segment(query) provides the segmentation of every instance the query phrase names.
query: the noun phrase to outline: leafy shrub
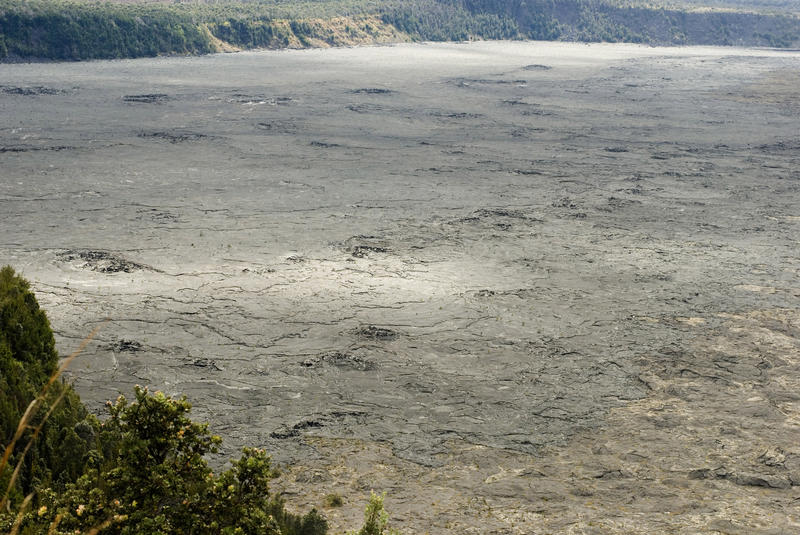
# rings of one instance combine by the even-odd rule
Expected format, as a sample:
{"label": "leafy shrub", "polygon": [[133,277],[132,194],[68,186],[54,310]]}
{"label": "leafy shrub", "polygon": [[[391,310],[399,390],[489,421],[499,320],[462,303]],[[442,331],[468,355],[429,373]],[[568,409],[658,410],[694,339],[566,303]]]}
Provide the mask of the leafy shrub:
{"label": "leafy shrub", "polygon": [[[329,524],[315,509],[302,516],[288,512],[280,495],[270,495],[269,482],[276,474],[265,451],[248,447],[229,469],[215,476],[204,457],[217,451],[222,439],[210,433],[207,425],[194,422],[189,417],[191,406],[185,397],[177,398],[136,386],[132,402],[123,396],[107,404],[108,418],[102,422],[88,413],[71,387],[56,381],[60,373],[53,335],[47,319],[26,282],[9,267],[0,269],[0,419],[5,463],[0,465],[0,481],[8,489],[12,472],[18,470],[21,475],[0,498],[10,506],[0,509],[0,533],[68,535],[78,533],[100,533],[112,535],[325,535]],[[373,493],[367,506],[364,526],[352,535],[390,535],[397,532],[387,531],[388,517],[383,504],[384,496]],[[330,493],[329,505],[342,505],[340,496]]]}
{"label": "leafy shrub", "polygon": [[[84,456],[95,446],[91,430],[95,424],[75,392],[68,386],[56,381],[45,388],[57,369],[58,356],[52,331],[45,313],[40,309],[27,281],[16,275],[11,267],[0,268],[0,446],[0,452],[6,454],[6,469],[0,472],[0,496],[7,494],[13,504],[19,502],[24,495],[44,486],[62,487],[67,483],[75,481],[83,472]],[[38,411],[33,413],[15,447],[11,447],[18,425],[29,406],[43,390],[47,391],[41,398]],[[37,440],[32,442],[34,432],[53,403],[60,398],[60,402],[49,416],[49,425],[42,428]],[[8,489],[12,471],[19,463],[19,472],[15,483]],[[23,451],[30,442],[32,448],[23,456]]]}
{"label": "leafy shrub", "polygon": [[379,495],[371,491],[371,496],[365,510],[365,516],[364,525],[360,530],[349,532],[348,535],[399,535],[398,531],[392,530],[387,531],[389,515],[384,508],[384,502],[385,494]]}
{"label": "leafy shrub", "polygon": [[[137,386],[131,403],[123,396],[108,405],[110,418],[98,425],[98,449],[89,454],[83,475],[60,492],[49,490],[41,493],[36,510],[24,516],[22,533],[77,533],[103,526],[102,533],[125,535],[219,534],[242,535],[319,535],[327,533],[327,521],[314,511],[302,517],[286,512],[282,499],[270,495],[269,482],[273,476],[269,457],[262,449],[244,448],[242,457],[234,462],[231,468],[215,476],[204,458],[206,454],[215,452],[222,439],[209,433],[207,424],[198,424],[189,419],[190,403],[184,398],[175,398]],[[49,531],[56,524],[57,530]]]}
{"label": "leafy shrub", "polygon": [[[107,405],[109,418],[102,422],[87,413],[74,390],[52,379],[57,376],[56,366],[58,358],[50,325],[26,282],[7,267],[0,270],[0,405],[2,411],[2,445],[10,445],[25,410],[37,396],[47,402],[22,420],[31,428],[38,427],[52,403],[55,407],[36,441],[30,429],[21,437],[0,477],[6,488],[17,465],[23,474],[7,494],[12,504],[20,504],[22,494],[36,491],[36,498],[20,517],[19,534],[51,533],[62,534],[100,530],[103,534],[136,535],[206,534],[243,535],[321,535],[327,532],[327,521],[314,510],[302,517],[286,511],[281,497],[270,495],[269,482],[274,475],[269,457],[263,450],[247,448],[231,468],[215,476],[204,456],[217,451],[221,438],[210,433],[207,424],[194,423],[189,417],[191,406],[185,397],[177,398],[136,386],[132,402],[122,396]],[[0,532],[10,531],[18,516],[0,510]],[[25,456],[27,444],[36,445]]]}
{"label": "leafy shrub", "polygon": [[343,505],[343,501],[342,497],[338,494],[334,493],[330,493],[325,496],[324,501],[325,506],[330,507],[340,507]]}

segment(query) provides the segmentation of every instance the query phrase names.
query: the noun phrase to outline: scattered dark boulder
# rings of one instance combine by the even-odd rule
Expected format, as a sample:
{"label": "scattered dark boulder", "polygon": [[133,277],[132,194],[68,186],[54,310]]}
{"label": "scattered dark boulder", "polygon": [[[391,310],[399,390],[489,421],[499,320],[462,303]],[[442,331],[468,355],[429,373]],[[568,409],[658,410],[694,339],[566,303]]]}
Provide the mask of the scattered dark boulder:
{"label": "scattered dark boulder", "polygon": [[755,486],[768,488],[785,489],[790,487],[791,483],[788,478],[775,475],[750,473],[735,473],[727,478],[738,485],[747,486]]}
{"label": "scattered dark boulder", "polygon": [[297,127],[292,121],[278,120],[273,121],[265,122],[260,122],[255,125],[258,129],[268,132],[271,134],[283,134],[296,133]]}
{"label": "scattered dark boulder", "polygon": [[573,200],[568,197],[564,197],[552,202],[551,205],[556,208],[564,208],[573,209],[578,207]]}
{"label": "scattered dark boulder", "polygon": [[28,86],[24,87],[12,86],[6,86],[2,85],[0,88],[4,93],[18,95],[27,96],[50,95],[54,95],[66,93],[66,91],[59,89],[42,86]]}
{"label": "scattered dark boulder", "polygon": [[528,219],[521,211],[501,208],[495,208],[493,209],[480,209],[475,211],[473,215],[479,218],[485,218],[498,217],[518,219]]}
{"label": "scattered dark boulder", "polygon": [[363,258],[367,257],[371,253],[387,253],[388,249],[384,247],[367,245],[357,245],[352,248],[351,253],[353,257],[359,258]]}
{"label": "scattered dark boulder", "polygon": [[248,105],[255,105],[268,104],[273,106],[286,105],[290,104],[295,100],[291,97],[283,96],[277,96],[277,97],[260,94],[254,94],[238,93],[232,93],[226,102]]}
{"label": "scattered dark boulder", "polygon": [[109,273],[117,273],[121,272],[130,273],[135,271],[146,270],[156,271],[151,267],[128,260],[110,252],[98,250],[69,250],[58,254],[59,258],[64,261],[77,262],[82,262],[82,267],[98,272]]}
{"label": "scattered dark boulder", "polygon": [[111,350],[117,352],[138,352],[142,350],[142,344],[136,341],[130,340],[121,339],[111,343],[106,346],[106,349]]}
{"label": "scattered dark boulder", "polygon": [[390,90],[382,88],[360,88],[351,91],[351,93],[356,94],[389,94],[394,92]]}
{"label": "scattered dark boulder", "polygon": [[391,252],[385,239],[379,236],[367,235],[356,235],[337,245],[343,248],[355,258],[364,258],[373,253],[385,254]]}
{"label": "scattered dark boulder", "polygon": [[378,326],[368,325],[369,326],[364,326],[356,330],[356,334],[360,337],[368,339],[384,341],[389,341],[397,338],[398,334],[397,332],[387,328],[377,327]]}
{"label": "scattered dark boulder", "polygon": [[218,371],[224,370],[213,360],[204,358],[197,358],[187,363],[187,365],[199,368],[203,368]]}
{"label": "scattered dark boulder", "polygon": [[124,102],[135,103],[160,103],[169,99],[168,95],[160,93],[154,93],[152,94],[125,95],[121,98]]}
{"label": "scattered dark boulder", "polygon": [[301,431],[311,428],[319,428],[324,427],[322,423],[316,420],[303,420],[292,426],[282,426],[269,434],[271,438],[280,439],[286,439],[299,436]]}
{"label": "scattered dark boulder", "polygon": [[0,153],[4,153],[8,152],[13,153],[31,152],[40,151],[60,151],[74,149],[75,147],[61,145],[57,146],[33,146],[25,145],[21,146],[17,145],[18,146],[0,146]]}
{"label": "scattered dark boulder", "polygon": [[307,359],[301,362],[301,365],[308,368],[319,368],[327,365],[339,368],[348,368],[363,371],[371,370],[377,368],[375,363],[361,356],[348,353],[336,352],[329,352],[317,357]]}
{"label": "scattered dark boulder", "polygon": [[355,104],[347,105],[346,108],[351,111],[358,113],[372,113],[379,112],[386,109],[382,106],[371,104],[362,103],[360,104]]}
{"label": "scattered dark boulder", "polygon": [[208,137],[204,134],[172,132],[156,131],[158,132],[143,132],[137,135],[141,138],[155,138],[164,140],[174,144],[189,141],[194,141]]}
{"label": "scattered dark boulder", "polygon": [[468,112],[449,112],[436,110],[428,113],[429,116],[438,118],[453,119],[476,119],[481,117],[482,115]]}

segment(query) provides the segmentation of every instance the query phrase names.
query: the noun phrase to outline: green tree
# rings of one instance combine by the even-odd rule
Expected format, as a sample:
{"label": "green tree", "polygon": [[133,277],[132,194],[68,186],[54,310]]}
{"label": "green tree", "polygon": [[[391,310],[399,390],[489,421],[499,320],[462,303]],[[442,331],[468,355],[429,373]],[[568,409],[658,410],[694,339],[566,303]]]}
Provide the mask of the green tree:
{"label": "green tree", "polygon": [[209,433],[207,424],[199,424],[189,419],[190,403],[184,398],[175,398],[137,386],[131,403],[123,396],[107,406],[111,417],[100,425],[99,448],[88,456],[86,473],[62,492],[44,491],[35,510],[28,512],[23,523],[24,533],[46,533],[57,523],[52,533],[66,534],[102,527],[102,534],[135,535],[217,535],[325,535],[328,523],[314,510],[302,517],[286,512],[282,499],[269,493],[269,482],[274,476],[269,456],[261,449],[245,448],[242,457],[234,462],[231,468],[215,477],[205,459],[205,455],[216,451],[222,439]]}
{"label": "green tree", "polygon": [[73,533],[103,526],[102,533],[125,535],[219,534],[232,535],[282,535],[297,534],[321,535],[327,532],[327,523],[320,517],[313,531],[303,532],[281,529],[280,519],[304,527],[303,518],[285,512],[282,501],[270,495],[268,482],[274,477],[269,457],[263,450],[247,448],[230,469],[215,477],[205,459],[206,454],[215,452],[222,439],[209,433],[207,424],[198,424],[188,418],[191,406],[185,397],[175,398],[137,386],[131,403],[123,396],[107,406],[111,417],[100,425],[100,449],[90,462],[86,473],[75,483],[67,486],[66,492],[45,494],[38,511],[27,514],[25,527],[35,533],[38,528],[45,531],[59,518],[58,533]]}
{"label": "green tree", "polygon": [[[270,493],[269,482],[274,476],[269,456],[262,450],[247,448],[231,468],[215,477],[204,456],[217,451],[221,438],[210,433],[207,424],[194,423],[189,417],[191,406],[185,397],[176,398],[136,386],[132,402],[122,396],[107,404],[108,418],[102,422],[88,414],[73,389],[57,381],[57,355],[51,329],[27,282],[7,267],[0,270],[0,411],[3,449],[11,454],[0,476],[2,498],[16,466],[20,466],[20,474],[8,495],[11,507],[0,511],[0,533],[7,533],[15,523],[23,494],[36,495],[29,508],[22,508],[19,534],[30,535],[44,533],[63,534],[96,530],[104,534],[136,535],[325,535],[328,523],[314,510],[301,517],[285,511],[283,499]],[[25,432],[14,448],[9,447],[22,420]],[[23,413],[29,406],[40,407],[23,418]],[[38,427],[42,431],[36,438],[32,431]],[[29,405],[36,398],[40,404]]]}
{"label": "green tree", "polygon": [[[0,497],[4,497],[15,469],[19,466],[18,476],[7,494],[13,504],[38,487],[51,486],[62,488],[64,484],[74,481],[83,473],[83,458],[94,445],[94,433],[85,431],[95,425],[72,388],[57,381],[48,384],[57,370],[58,356],[52,331],[44,311],[40,309],[28,282],[17,275],[10,266],[0,268],[0,446],[0,455],[4,455],[7,464],[0,471]],[[38,397],[39,399],[22,428],[23,434],[14,441],[18,426],[25,412]],[[49,424],[42,428],[37,438],[33,440],[35,431],[56,400],[60,400],[50,413]]]}
{"label": "green tree", "polygon": [[366,507],[364,524],[360,530],[349,532],[349,535],[400,535],[396,530],[387,530],[389,516],[384,507],[384,502],[385,494],[379,495],[371,491],[370,499]]}

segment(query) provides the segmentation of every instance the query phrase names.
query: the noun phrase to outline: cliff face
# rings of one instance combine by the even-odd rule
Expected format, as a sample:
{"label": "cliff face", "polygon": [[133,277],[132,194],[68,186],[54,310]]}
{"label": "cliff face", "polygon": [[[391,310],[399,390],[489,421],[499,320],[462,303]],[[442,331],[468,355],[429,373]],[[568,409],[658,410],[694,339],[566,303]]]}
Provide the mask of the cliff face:
{"label": "cliff face", "polygon": [[412,40],[408,35],[375,15],[305,19],[299,20],[277,19],[249,23],[237,20],[227,20],[207,25],[220,52],[249,48],[325,48],[333,46],[347,46],[406,42]]}

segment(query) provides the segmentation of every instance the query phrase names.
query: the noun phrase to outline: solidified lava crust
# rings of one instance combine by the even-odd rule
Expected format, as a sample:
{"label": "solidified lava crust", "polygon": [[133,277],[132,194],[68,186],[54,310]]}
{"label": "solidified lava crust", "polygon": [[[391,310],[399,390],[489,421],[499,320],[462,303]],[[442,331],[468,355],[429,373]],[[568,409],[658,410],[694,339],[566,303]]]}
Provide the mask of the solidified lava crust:
{"label": "solidified lava crust", "polygon": [[195,418],[210,421],[231,455],[244,444],[267,448],[286,469],[273,486],[304,511],[334,490],[345,496],[344,508],[326,511],[335,529],[358,524],[368,490],[388,490],[387,506],[396,526],[413,533],[797,533],[800,486],[800,203],[800,54],[763,50],[523,43],[519,42],[271,52],[83,64],[79,81],[70,64],[6,65],[1,95],[5,126],[0,129],[0,264],[11,264],[30,280],[51,320],[62,354],[68,354],[97,323],[111,319],[71,368],[77,390],[93,409],[140,383],[191,399]]}

